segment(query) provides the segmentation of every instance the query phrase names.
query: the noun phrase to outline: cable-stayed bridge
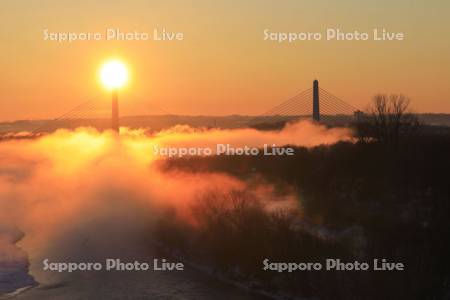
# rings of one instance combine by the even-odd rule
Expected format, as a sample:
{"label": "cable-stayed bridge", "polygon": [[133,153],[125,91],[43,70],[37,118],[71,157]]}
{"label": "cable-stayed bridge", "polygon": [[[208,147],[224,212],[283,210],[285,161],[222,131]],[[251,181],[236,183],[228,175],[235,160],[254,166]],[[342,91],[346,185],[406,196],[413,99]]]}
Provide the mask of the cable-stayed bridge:
{"label": "cable-stayed bridge", "polygon": [[317,80],[314,80],[312,88],[306,90],[270,109],[263,114],[254,118],[251,122],[254,126],[258,126],[283,124],[287,122],[302,119],[311,119],[317,122],[333,125],[344,125],[353,121],[355,114],[360,110],[324,89],[320,88]]}
{"label": "cable-stayed bridge", "polygon": [[[111,129],[111,113],[112,107],[109,99],[107,99],[103,96],[97,96],[89,99],[54,119],[45,122],[33,130],[33,134],[39,135],[38,134],[55,131],[60,128],[67,128],[86,127],[90,126],[102,130]],[[149,116],[160,115],[171,116],[172,114],[161,108],[150,104],[144,97],[140,97],[133,94],[127,94],[125,103],[121,103],[121,119],[131,118],[132,115],[135,121],[144,119]]]}
{"label": "cable-stayed bridge", "polygon": [[[257,117],[241,116],[238,121],[232,117],[210,118],[207,127],[233,128],[244,127],[269,128],[278,128],[289,122],[301,119],[311,119],[317,122],[333,126],[340,126],[350,124],[354,119],[355,113],[360,111],[355,107],[324,89],[320,88],[317,80],[314,80],[312,88],[306,90],[273,107]],[[93,97],[53,120],[42,122],[31,130],[35,136],[54,131],[60,128],[94,127],[100,130],[112,129],[111,114],[111,101],[102,97]],[[120,104],[121,117],[120,121],[123,125],[131,127],[153,127],[156,121],[151,119],[157,119],[166,126],[176,125],[172,122],[178,122],[196,126],[205,126],[205,120],[195,121],[193,125],[186,119],[155,106],[150,106],[146,98],[127,93],[127,100]],[[130,106],[140,101],[144,108]]]}

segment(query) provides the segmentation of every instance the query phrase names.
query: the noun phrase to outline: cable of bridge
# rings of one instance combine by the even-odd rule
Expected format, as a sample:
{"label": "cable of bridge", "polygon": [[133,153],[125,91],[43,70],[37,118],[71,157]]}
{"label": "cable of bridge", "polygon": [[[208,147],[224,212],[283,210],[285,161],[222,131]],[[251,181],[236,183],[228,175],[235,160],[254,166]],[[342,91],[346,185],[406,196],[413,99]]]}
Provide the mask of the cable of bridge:
{"label": "cable of bridge", "polygon": [[341,113],[348,114],[352,114],[353,110],[350,108],[342,106],[333,102],[333,99],[330,99],[325,96],[323,96],[320,102],[320,106],[328,108],[330,111],[336,114]]}
{"label": "cable of bridge", "polygon": [[[300,117],[303,115],[312,114],[312,104],[313,88],[306,90],[272,108],[263,114],[254,118],[253,120],[259,123],[285,121],[296,117]],[[336,120],[344,119],[348,116],[352,116],[354,112],[358,110],[357,108],[353,106],[322,88],[319,88],[320,97],[319,98],[319,103],[321,110],[321,115],[325,118],[332,118]]]}
{"label": "cable of bridge", "polygon": [[353,111],[357,110],[356,108],[348,104],[342,100],[333,95],[329,93],[324,91],[321,95],[321,98],[326,101],[328,101],[335,107],[341,109],[345,111]]}
{"label": "cable of bridge", "polygon": [[[98,111],[100,103],[100,108],[102,108],[103,103],[96,101],[101,95],[96,95],[96,96],[89,99],[90,100],[85,101],[66,112],[54,119],[48,121],[32,131],[32,134],[36,134],[43,131],[47,131],[57,127],[57,125],[63,122],[73,120],[78,120],[90,118],[97,118],[92,115],[92,113]],[[151,107],[167,115],[173,115],[173,114],[161,108],[151,104]],[[139,99],[145,101],[145,99],[135,94],[132,94],[133,98]],[[103,104],[109,103],[108,101]]]}
{"label": "cable of bridge", "polygon": [[81,108],[82,109],[86,107],[90,107],[93,104],[95,100],[99,98],[99,94],[98,96],[93,97],[88,100],[83,102],[70,110],[54,119],[48,121],[32,131],[32,134],[36,134],[44,129],[51,127],[51,125],[59,121],[64,121],[72,118],[81,112]]}
{"label": "cable of bridge", "polygon": [[309,112],[310,111],[308,103],[311,95],[307,93],[295,99],[295,101],[290,101],[283,106],[278,106],[278,110],[273,109],[270,111],[270,115],[257,116],[258,120],[263,120],[265,122],[270,122],[282,120],[293,117],[300,116]]}
{"label": "cable of bridge", "polygon": [[272,114],[272,112],[283,107],[287,105],[289,105],[293,102],[294,102],[299,98],[303,97],[307,94],[311,92],[312,92],[312,88],[309,89],[304,91],[292,97],[278,105],[272,108],[266,112],[261,115],[262,116],[270,114]]}
{"label": "cable of bridge", "polygon": [[299,103],[308,99],[312,96],[312,90],[308,90],[303,93],[291,98],[278,106],[273,108],[264,114],[265,115],[273,115],[274,113],[278,113],[283,112],[287,110],[293,106],[298,105],[298,103]]}
{"label": "cable of bridge", "polygon": [[338,110],[345,111],[354,111],[354,108],[335,101],[335,99],[330,97],[327,95],[322,95],[321,99],[322,101],[320,102],[326,103],[335,108]]}
{"label": "cable of bridge", "polygon": [[[307,102],[311,99],[306,98],[302,98],[300,99],[299,99],[295,102],[293,102],[279,110],[274,111],[273,110],[271,115],[275,115],[276,114],[281,115],[290,113],[294,112],[295,113],[299,106],[301,109],[306,108],[308,109],[309,106]],[[302,112],[304,111],[302,110],[301,110]]]}
{"label": "cable of bridge", "polygon": [[[162,112],[167,115],[175,115],[171,113],[162,108],[155,105],[149,105],[150,107],[155,108],[155,109],[160,111],[161,112]],[[135,99],[142,100],[145,102],[146,102],[146,98],[140,96],[134,93],[131,93],[131,94]]]}
{"label": "cable of bridge", "polygon": [[349,107],[350,108],[354,111],[355,111],[359,110],[355,107],[346,102],[340,98],[334,95],[326,90],[322,88],[319,88],[319,90],[323,92],[327,95],[334,99],[338,102],[339,102],[345,106]]}

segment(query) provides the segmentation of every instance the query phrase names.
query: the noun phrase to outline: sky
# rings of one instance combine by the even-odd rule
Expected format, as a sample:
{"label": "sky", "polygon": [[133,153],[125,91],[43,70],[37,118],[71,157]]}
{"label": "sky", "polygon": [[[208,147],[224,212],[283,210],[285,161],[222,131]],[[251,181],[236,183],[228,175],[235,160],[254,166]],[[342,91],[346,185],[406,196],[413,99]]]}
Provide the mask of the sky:
{"label": "sky", "polygon": [[[98,81],[98,69],[107,58],[120,58],[127,64],[131,77],[119,101],[135,101],[129,95],[136,95],[152,107],[157,106],[173,114],[201,115],[260,114],[297,93],[312,87],[312,80],[319,79],[321,87],[356,107],[364,109],[376,93],[403,93],[411,98],[412,109],[417,112],[433,112],[450,113],[450,40],[449,1],[437,0],[358,1],[250,0],[246,1],[228,0],[107,1],[33,0],[2,0],[0,4],[0,67],[0,121],[27,119],[53,118],[81,103],[98,95],[109,95]],[[404,32],[404,41],[301,41],[290,43],[263,40],[265,29],[275,32],[323,32],[328,28],[338,28],[346,32],[358,31],[371,33],[374,28],[385,28],[392,32]],[[154,28],[184,33],[184,41],[89,41],[65,42],[45,41],[43,32],[46,28],[51,32],[104,32],[108,28],[119,28],[122,32],[135,31],[153,33]]]}

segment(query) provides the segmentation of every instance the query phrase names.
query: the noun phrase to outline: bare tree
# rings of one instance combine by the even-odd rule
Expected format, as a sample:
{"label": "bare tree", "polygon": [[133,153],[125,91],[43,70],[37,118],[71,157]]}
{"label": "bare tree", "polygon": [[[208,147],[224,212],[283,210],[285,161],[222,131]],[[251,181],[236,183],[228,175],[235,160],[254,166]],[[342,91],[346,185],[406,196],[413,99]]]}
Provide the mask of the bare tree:
{"label": "bare tree", "polygon": [[394,94],[390,95],[382,94],[378,94],[373,98],[372,105],[368,108],[367,112],[358,114],[357,130],[360,141],[366,142],[374,139],[382,143],[391,144],[396,144],[402,139],[414,133],[418,129],[419,125],[417,116],[409,111],[410,99],[402,94]]}

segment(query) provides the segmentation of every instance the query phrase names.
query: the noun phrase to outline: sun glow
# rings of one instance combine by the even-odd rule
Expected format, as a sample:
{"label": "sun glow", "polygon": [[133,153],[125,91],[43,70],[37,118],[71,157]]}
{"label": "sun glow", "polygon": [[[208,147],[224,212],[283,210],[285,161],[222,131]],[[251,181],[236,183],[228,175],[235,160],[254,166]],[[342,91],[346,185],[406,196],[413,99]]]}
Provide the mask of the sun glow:
{"label": "sun glow", "polygon": [[126,83],[128,79],[128,72],[126,67],[121,61],[117,60],[112,60],[105,63],[102,67],[100,73],[100,78],[104,86],[109,89],[117,89],[123,87]]}

